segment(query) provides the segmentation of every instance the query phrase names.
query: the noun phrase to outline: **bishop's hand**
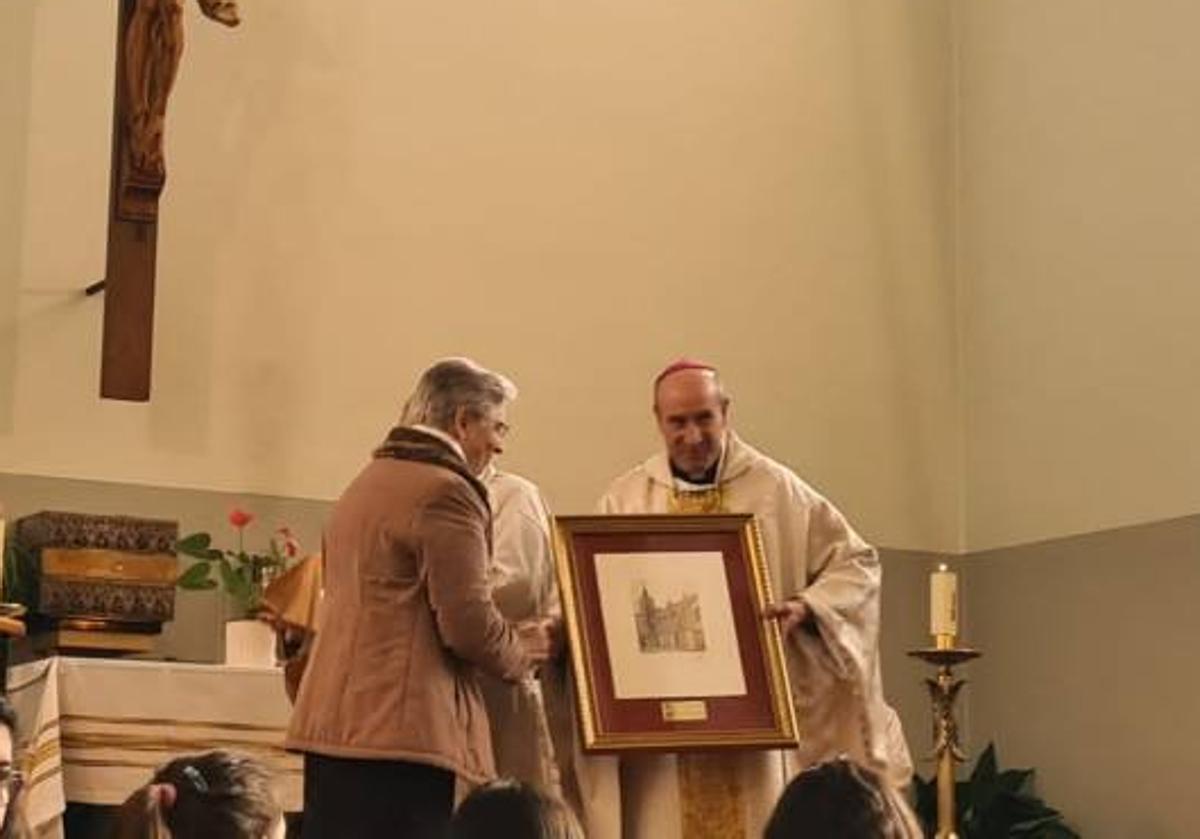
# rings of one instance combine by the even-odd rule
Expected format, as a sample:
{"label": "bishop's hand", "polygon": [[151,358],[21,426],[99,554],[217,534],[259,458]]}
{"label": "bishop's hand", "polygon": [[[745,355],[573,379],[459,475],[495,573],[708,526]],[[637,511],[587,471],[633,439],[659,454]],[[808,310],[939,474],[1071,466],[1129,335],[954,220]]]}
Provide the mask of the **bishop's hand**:
{"label": "bishop's hand", "polygon": [[778,621],[781,633],[786,637],[792,632],[805,624],[810,618],[810,612],[805,602],[798,598],[790,598],[785,600],[765,605],[763,612],[764,616]]}

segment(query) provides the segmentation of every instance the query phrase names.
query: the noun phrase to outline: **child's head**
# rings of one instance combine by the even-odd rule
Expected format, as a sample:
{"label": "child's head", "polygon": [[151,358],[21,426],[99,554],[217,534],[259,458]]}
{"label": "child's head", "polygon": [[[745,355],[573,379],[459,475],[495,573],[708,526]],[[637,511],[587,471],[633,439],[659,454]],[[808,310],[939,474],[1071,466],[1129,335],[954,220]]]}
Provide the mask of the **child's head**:
{"label": "child's head", "polygon": [[915,818],[902,796],[877,773],[844,758],[839,758],[806,769],[791,781],[777,803],[764,833],[764,839],[791,839],[796,836],[811,839],[919,839],[922,834]]}
{"label": "child's head", "polygon": [[118,814],[114,839],[158,839],[163,836],[178,839],[275,839],[283,836],[282,810],[275,797],[269,772],[255,760],[223,751],[214,751],[199,755],[178,758],[160,768],[151,782],[134,793],[122,806]]}
{"label": "child's head", "polygon": [[561,800],[531,785],[511,780],[502,780],[489,783],[475,789],[459,806],[452,819],[451,839],[483,839],[502,836],[508,839],[583,839],[584,835],[573,813]]}

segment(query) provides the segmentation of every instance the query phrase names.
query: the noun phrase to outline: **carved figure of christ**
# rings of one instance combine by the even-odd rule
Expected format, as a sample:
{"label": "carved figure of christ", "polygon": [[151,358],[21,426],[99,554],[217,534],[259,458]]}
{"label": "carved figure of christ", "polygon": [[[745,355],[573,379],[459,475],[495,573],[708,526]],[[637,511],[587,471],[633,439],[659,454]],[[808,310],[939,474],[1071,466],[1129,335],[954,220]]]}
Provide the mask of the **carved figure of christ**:
{"label": "carved figure of christ", "polygon": [[[167,104],[183,52],[183,0],[118,0],[118,24],[110,192],[101,373],[101,397],[143,402],[149,399],[152,352],[158,201],[167,178],[163,145]],[[235,0],[197,0],[203,14],[223,24],[235,27],[239,21]]]}

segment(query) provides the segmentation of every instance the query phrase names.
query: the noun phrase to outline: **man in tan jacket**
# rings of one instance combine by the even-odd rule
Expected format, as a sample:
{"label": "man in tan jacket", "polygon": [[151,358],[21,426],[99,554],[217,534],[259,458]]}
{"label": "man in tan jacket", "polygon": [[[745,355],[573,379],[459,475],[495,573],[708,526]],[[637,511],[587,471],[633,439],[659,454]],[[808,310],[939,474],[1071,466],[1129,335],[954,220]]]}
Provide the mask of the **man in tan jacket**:
{"label": "man in tan jacket", "polygon": [[300,690],[285,744],[305,754],[305,839],[440,835],[452,811],[456,776],[477,783],[494,775],[488,723],[474,669],[516,681],[548,657],[552,646],[545,623],[511,625],[497,612],[488,580],[490,520],[487,491],[476,477],[502,449],[508,402],[515,397],[515,387],[505,378],[463,358],[438,361],[422,375],[398,425],[336,503],[325,532],[322,623]]}

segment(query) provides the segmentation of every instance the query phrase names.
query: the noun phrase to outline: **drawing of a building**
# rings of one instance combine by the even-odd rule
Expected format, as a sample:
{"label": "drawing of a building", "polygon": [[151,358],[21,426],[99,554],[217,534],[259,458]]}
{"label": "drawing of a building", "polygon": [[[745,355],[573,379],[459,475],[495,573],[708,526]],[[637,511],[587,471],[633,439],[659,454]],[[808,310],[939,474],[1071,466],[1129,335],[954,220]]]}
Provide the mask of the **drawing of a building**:
{"label": "drawing of a building", "polygon": [[634,612],[640,652],[698,652],[706,649],[702,619],[698,595],[692,593],[683,595],[660,606],[644,585],[635,597]]}

